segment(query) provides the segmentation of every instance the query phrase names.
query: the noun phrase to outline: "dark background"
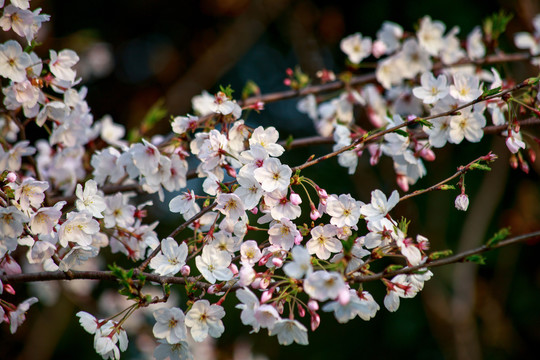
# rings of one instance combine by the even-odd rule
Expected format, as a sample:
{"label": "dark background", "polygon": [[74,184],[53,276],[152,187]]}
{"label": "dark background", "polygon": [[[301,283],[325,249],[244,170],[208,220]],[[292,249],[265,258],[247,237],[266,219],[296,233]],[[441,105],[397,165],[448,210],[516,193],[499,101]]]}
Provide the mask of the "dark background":
{"label": "dark background", "polygon": [[[400,23],[406,31],[413,31],[418,19],[427,14],[451,27],[459,25],[462,39],[486,17],[504,8],[515,15],[502,42],[502,48],[513,52],[512,33],[531,29],[530,20],[539,10],[539,3],[534,1],[332,1],[240,0],[156,1],[51,1],[32,1],[32,8],[41,7],[53,20],[42,28],[44,45],[36,50],[44,58],[48,49],[74,48],[82,57],[96,56],[96,48],[111,56],[110,67],[97,72],[82,64],[79,69],[89,90],[87,99],[96,120],[107,114],[128,128],[136,128],[150,107],[163,98],[170,115],[183,115],[190,112],[190,99],[203,90],[216,91],[219,85],[231,85],[239,96],[245,81],[254,80],[264,93],[284,90],[285,69],[299,64],[311,76],[322,67],[342,71],[345,57],[339,50],[339,40],[356,31],[373,38],[384,20]],[[535,358],[540,340],[540,283],[539,248],[536,243],[527,243],[488,253],[486,265],[460,264],[435,269],[433,278],[415,299],[402,299],[400,310],[390,314],[383,307],[384,288],[381,283],[365,285],[382,307],[373,321],[365,322],[358,318],[340,326],[330,314],[321,313],[322,323],[317,331],[309,333],[310,346],[278,346],[276,337],[268,337],[265,332],[248,336],[249,329],[241,324],[232,299],[227,300],[226,332],[216,343],[216,358],[233,359],[233,351],[244,344],[271,359],[352,359],[371,356],[382,358],[406,357],[422,359],[481,359]],[[426,165],[429,173],[411,189],[425,188],[453,174],[456,168],[492,150],[500,156],[491,173],[474,172],[467,175],[467,191],[472,202],[467,213],[458,212],[453,205],[456,192],[434,193],[400,204],[393,212],[394,217],[405,216],[412,221],[409,233],[425,235],[430,239],[434,250],[452,249],[456,252],[478,246],[502,226],[511,226],[515,235],[539,229],[540,207],[538,165],[532,165],[530,175],[510,169],[503,137],[486,136],[480,144],[451,145],[436,151],[437,161]],[[81,309],[97,314],[97,300],[107,287],[101,283],[89,297],[80,298],[66,291],[54,306],[33,305],[27,323],[13,336],[7,335],[7,325],[2,325],[0,358],[53,359],[67,358],[94,359],[93,338],[82,330],[73,315]],[[388,194],[396,188],[391,161],[385,158],[377,168],[370,167],[364,155],[354,176],[349,176],[333,159],[306,171],[331,193],[349,193],[368,203],[370,192],[378,187]],[[260,115],[253,114],[247,119],[250,123],[276,127],[284,139],[290,134],[297,137],[315,134],[311,120],[296,111],[296,100],[267,105]],[[121,358],[144,359],[136,347],[145,347],[145,334],[151,333],[151,326],[142,326],[130,334],[130,348]],[[288,164],[297,165],[314,153],[320,155],[330,150],[330,145],[292,151],[285,159]],[[515,64],[506,69],[519,81],[538,72],[524,64]],[[155,211],[154,216],[164,222],[159,229],[161,237],[180,220]],[[152,131],[157,134],[169,132],[167,118]],[[22,299],[24,289],[17,288]]]}

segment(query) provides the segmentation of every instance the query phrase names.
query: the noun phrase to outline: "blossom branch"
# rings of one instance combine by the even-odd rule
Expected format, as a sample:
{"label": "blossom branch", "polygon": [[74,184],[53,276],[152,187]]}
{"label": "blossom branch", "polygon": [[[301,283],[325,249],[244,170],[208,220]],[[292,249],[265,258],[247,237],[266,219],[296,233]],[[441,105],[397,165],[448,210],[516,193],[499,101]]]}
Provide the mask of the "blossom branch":
{"label": "blossom branch", "polygon": [[447,265],[460,262],[464,262],[470,256],[484,253],[488,251],[504,247],[529,240],[540,239],[540,231],[537,231],[513,237],[499,242],[491,246],[485,245],[451,256],[436,260],[426,262],[426,263],[414,266],[408,266],[397,270],[385,272],[384,271],[373,275],[366,275],[352,276],[351,280],[356,283],[361,283],[378,280],[395,276],[401,274],[410,274],[424,269]]}
{"label": "blossom branch", "polygon": [[[424,269],[447,265],[464,261],[467,257],[484,253],[488,251],[504,247],[529,240],[540,239],[540,231],[537,231],[509,238],[501,241],[491,246],[485,245],[451,256],[436,260],[431,261],[418,265],[405,267],[397,270],[368,275],[351,276],[350,281],[357,283],[363,283],[391,277],[401,274],[410,274]],[[4,283],[20,283],[61,280],[101,280],[116,281],[117,277],[110,271],[81,271],[71,270],[69,273],[60,271],[1,275],[0,280]],[[154,273],[140,272],[139,275],[143,275],[147,280],[162,284],[177,284],[184,285],[188,283],[194,284],[197,288],[207,289],[211,284],[199,281],[197,277],[189,277],[161,276]],[[224,285],[220,290],[235,290],[241,287],[237,285]]]}
{"label": "blossom branch", "polygon": [[471,170],[472,166],[482,161],[492,162],[498,157],[490,152],[489,154],[480,157],[474,160],[468,164],[464,166],[460,166],[457,172],[448,178],[443,180],[436,184],[426,189],[418,190],[403,196],[398,201],[408,200],[407,199],[433,191],[437,190],[441,190],[443,185],[460,176]]}
{"label": "blossom branch", "polygon": [[[324,93],[339,90],[348,86],[355,86],[377,81],[374,73],[360,75],[354,76],[347,82],[340,80],[319,85],[311,85],[298,90],[289,90],[271,93],[263,95],[250,97],[241,102],[240,105],[245,106],[253,105],[258,102],[269,103],[315,94]],[[512,54],[499,54],[488,56],[482,59],[475,60],[465,59],[449,65],[446,65],[441,62],[434,65],[432,70],[438,70],[455,66],[460,66],[473,64],[478,66],[501,63],[525,61],[535,57],[528,53],[514,53]]]}
{"label": "blossom branch", "polygon": [[[217,204],[215,201],[214,203],[201,210],[201,211],[179,226],[174,230],[170,233],[168,237],[172,237],[173,238],[186,228],[205,214],[213,209]],[[143,263],[137,268],[140,273],[148,266],[150,262],[161,250],[161,244],[159,244]]]}

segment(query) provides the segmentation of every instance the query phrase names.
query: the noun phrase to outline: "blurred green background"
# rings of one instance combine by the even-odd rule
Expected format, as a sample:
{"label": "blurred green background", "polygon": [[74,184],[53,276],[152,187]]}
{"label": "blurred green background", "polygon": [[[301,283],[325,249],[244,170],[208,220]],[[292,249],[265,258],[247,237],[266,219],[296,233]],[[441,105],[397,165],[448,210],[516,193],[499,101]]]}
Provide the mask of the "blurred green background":
{"label": "blurred green background", "polygon": [[[72,48],[82,55],[78,71],[89,90],[87,98],[96,120],[107,114],[128,128],[137,127],[150,107],[163,98],[170,115],[183,115],[190,112],[190,99],[203,90],[216,91],[219,85],[231,85],[238,95],[246,81],[252,80],[259,85],[263,93],[284,90],[285,69],[299,64],[310,76],[322,68],[342,70],[345,57],[339,50],[339,40],[356,31],[373,38],[384,20],[395,21],[411,32],[421,16],[428,15],[447,24],[447,29],[457,25],[462,39],[486,17],[502,9],[515,14],[501,43],[504,50],[513,51],[512,33],[531,29],[531,20],[540,10],[538,1],[431,1],[392,1],[227,0],[169,1],[159,0],[73,1],[33,0],[31,8],[40,7],[53,18],[42,30],[43,47],[36,49],[45,58],[47,49]],[[434,269],[434,276],[417,298],[403,300],[397,313],[388,313],[384,308],[369,323],[358,319],[339,326],[331,314],[321,313],[321,327],[309,335],[310,346],[278,346],[277,339],[265,333],[248,335],[249,329],[241,324],[232,296],[226,302],[225,333],[206,354],[208,359],[250,359],[247,349],[269,359],[355,359],[360,357],[434,359],[510,359],[537,358],[540,341],[540,247],[532,242],[488,253],[486,265],[460,264]],[[431,241],[433,250],[451,249],[455,252],[479,246],[501,227],[510,226],[515,235],[540,229],[540,195],[538,163],[532,164],[529,175],[510,168],[503,138],[489,135],[479,144],[463,144],[436,151],[437,161],[426,164],[429,173],[410,190],[425,188],[453,174],[456,168],[492,150],[500,157],[490,173],[473,172],[467,175],[467,190],[472,204],[466,213],[458,212],[452,205],[457,192],[432,193],[400,204],[393,212],[394,217],[405,216],[412,221],[409,233],[426,235]],[[12,337],[5,324],[1,326],[0,359],[96,359],[91,337],[78,324],[74,315],[80,309],[99,315],[99,299],[115,284],[99,284],[89,296],[81,297],[68,290],[51,306],[39,304],[32,307],[27,323]],[[385,158],[377,168],[370,167],[365,154],[355,175],[349,176],[333,159],[305,172],[331,193],[348,193],[368,203],[371,190],[378,188],[389,194],[396,187],[391,161]],[[296,137],[316,135],[311,120],[296,111],[296,99],[268,105],[260,115],[251,114],[247,121],[252,125],[276,126],[284,139],[290,134]],[[145,359],[144,350],[153,348],[149,336],[153,319],[147,315],[148,325],[136,325],[130,336],[130,349],[121,356],[126,359]],[[332,149],[329,145],[293,150],[284,158],[289,165],[297,165],[313,154],[321,155]],[[181,220],[159,210],[151,214],[162,222],[159,232],[162,237]],[[526,64],[513,64],[506,69],[519,81],[538,72]],[[382,307],[384,287],[376,283],[365,285]],[[151,134],[169,132],[167,117]],[[20,296],[24,298],[24,287],[17,286]],[[203,351],[196,358],[206,358]]]}

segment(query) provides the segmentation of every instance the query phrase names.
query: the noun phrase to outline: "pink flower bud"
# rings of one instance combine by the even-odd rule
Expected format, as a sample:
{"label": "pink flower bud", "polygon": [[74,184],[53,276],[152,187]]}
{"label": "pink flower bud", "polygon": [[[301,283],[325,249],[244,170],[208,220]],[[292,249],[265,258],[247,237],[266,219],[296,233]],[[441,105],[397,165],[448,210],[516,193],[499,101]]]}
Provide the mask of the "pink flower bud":
{"label": "pink flower bud", "polygon": [[407,178],[405,175],[400,175],[398,174],[396,178],[396,181],[399,187],[405,192],[409,190],[409,186]]}
{"label": "pink flower bud", "polygon": [[311,316],[311,327],[312,331],[314,331],[319,327],[320,323],[320,316],[316,313],[312,313]]}
{"label": "pink flower bud", "polygon": [[190,266],[188,265],[184,265],[183,267],[182,265],[181,271],[180,271],[182,275],[182,276],[186,277],[190,275]]}
{"label": "pink flower bud", "polygon": [[529,173],[529,166],[527,162],[525,161],[521,161],[520,163],[520,167],[523,172],[527,174]]}
{"label": "pink flower bud", "polygon": [[338,297],[338,302],[343,306],[347,305],[350,301],[350,293],[348,288],[346,287],[339,292]]}
{"label": "pink flower bud", "polygon": [[299,316],[303,318],[305,315],[305,310],[299,303],[297,307],[299,315]]}
{"label": "pink flower bud", "polygon": [[283,264],[283,260],[280,258],[276,257],[275,256],[272,260],[273,265],[278,268],[280,268]]}
{"label": "pink flower bud", "polygon": [[291,203],[294,205],[298,205],[302,203],[302,200],[298,193],[291,192],[290,199]]}
{"label": "pink flower bud", "polygon": [[407,119],[407,123],[408,122],[415,120],[417,117],[416,115],[410,114],[412,115],[408,115],[406,119]]}
{"label": "pink flower bud", "polygon": [[261,278],[255,278],[251,284],[251,287],[254,289],[259,289],[261,286]]}
{"label": "pink flower bud", "polygon": [[372,53],[375,58],[378,58],[385,54],[387,50],[387,46],[382,41],[378,40],[377,40],[373,42],[372,47]]}
{"label": "pink flower bud", "polygon": [[325,189],[323,189],[317,186],[317,189],[316,187],[319,197],[322,199],[327,199],[328,197],[328,195]]}
{"label": "pink flower bud", "polygon": [[294,73],[292,69],[293,68],[287,68],[286,70],[286,74],[291,77],[295,74]]}
{"label": "pink flower bud", "polygon": [[461,194],[457,196],[455,200],[455,205],[456,209],[463,211],[466,211],[469,205],[469,199],[467,195],[465,194]]}
{"label": "pink flower bud", "polygon": [[313,312],[319,310],[319,306],[317,301],[312,299],[308,301],[307,305],[309,310]]}
{"label": "pink flower bud", "polygon": [[531,162],[534,163],[536,159],[536,153],[532,148],[528,148],[528,155]]}
{"label": "pink flower bud", "polygon": [[291,84],[291,80],[287,78],[283,80],[284,85],[286,86],[290,86]]}
{"label": "pink flower bud", "polygon": [[6,177],[6,180],[11,183],[15,182],[17,179],[17,175],[13,172],[9,172]]}
{"label": "pink flower bud", "polygon": [[257,101],[257,102],[251,105],[250,106],[251,109],[258,111],[264,110],[264,102],[260,101]]}
{"label": "pink flower bud", "polygon": [[229,268],[232,272],[234,277],[235,276],[237,275],[239,271],[237,265],[235,264],[230,264]]}
{"label": "pink flower bud", "polygon": [[272,292],[270,291],[264,291],[261,296],[261,300],[260,301],[261,303],[265,303],[269,301],[272,297]]}
{"label": "pink flower bud", "polygon": [[217,285],[212,285],[207,289],[207,293],[210,294],[214,294],[220,290],[215,286]]}
{"label": "pink flower bud", "polygon": [[6,254],[6,257],[4,261],[0,264],[0,269],[1,269],[8,275],[21,274],[22,272],[20,265],[10,256]]}
{"label": "pink flower bud", "polygon": [[270,284],[270,279],[268,278],[262,278],[260,284],[260,288],[263,289],[267,289]]}
{"label": "pink flower bud", "polygon": [[255,215],[258,213],[258,209],[256,205],[255,207],[250,210],[251,213]]}
{"label": "pink flower bud", "polygon": [[436,158],[435,154],[432,150],[427,148],[422,148],[424,149],[420,150],[420,156],[427,161],[434,161]]}
{"label": "pink flower bud", "polygon": [[10,294],[15,295],[16,293],[16,292],[13,287],[9,284],[4,284],[3,286],[5,291]]}
{"label": "pink flower bud", "polygon": [[321,215],[317,209],[313,207],[310,213],[310,218],[314,221],[320,218],[321,216]]}
{"label": "pink flower bud", "polygon": [[[282,300],[280,301],[275,304],[276,310],[277,310],[279,314],[283,314],[284,308],[284,300]],[[291,314],[292,316],[292,313]]]}
{"label": "pink flower bud", "polygon": [[295,236],[295,240],[294,238],[295,245],[300,245],[303,239],[302,235],[299,233]]}
{"label": "pink flower bud", "polygon": [[259,260],[258,265],[261,266],[265,265],[268,261],[273,255],[274,254],[270,253],[264,256]]}
{"label": "pink flower bud", "polygon": [[509,160],[510,165],[513,169],[517,169],[518,165],[519,165],[518,162],[517,157],[514,155],[512,155]]}
{"label": "pink flower bud", "polygon": [[236,170],[230,166],[228,165],[224,165],[224,169],[225,168],[228,175],[234,178],[238,177],[237,176]]}

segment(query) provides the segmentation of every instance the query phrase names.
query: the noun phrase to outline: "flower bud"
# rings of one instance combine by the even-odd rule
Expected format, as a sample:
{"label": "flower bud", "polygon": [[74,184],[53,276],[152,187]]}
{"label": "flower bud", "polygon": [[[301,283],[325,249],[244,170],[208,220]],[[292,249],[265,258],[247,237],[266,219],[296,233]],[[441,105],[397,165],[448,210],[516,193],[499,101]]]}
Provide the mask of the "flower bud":
{"label": "flower bud", "polygon": [[317,301],[312,299],[308,301],[307,305],[309,310],[313,312],[319,310],[319,306]]}
{"label": "flower bud", "polygon": [[6,292],[10,294],[15,295],[16,293],[15,289],[9,284],[5,284],[4,283],[3,288]]}
{"label": "flower bud", "polygon": [[237,173],[235,169],[228,165],[226,165],[224,166],[228,175],[234,178],[238,177],[237,176]]}
{"label": "flower bud", "polygon": [[509,160],[510,165],[513,169],[517,169],[518,165],[519,165],[518,162],[517,157],[514,155],[512,155]]}
{"label": "flower bud", "polygon": [[528,148],[528,155],[531,162],[534,163],[536,159],[536,153],[532,148]]}
{"label": "flower bud", "polygon": [[310,213],[310,219],[314,221],[321,217],[321,215],[319,211],[314,207],[313,207]]}
{"label": "flower bud", "polygon": [[298,193],[291,192],[290,199],[291,203],[294,205],[298,205],[302,203],[302,200]]}
{"label": "flower bud", "polygon": [[253,214],[256,215],[258,213],[258,209],[256,205],[255,207],[254,207],[249,211]]}
{"label": "flower bud", "polygon": [[319,327],[320,323],[320,316],[316,313],[312,313],[311,316],[311,327],[312,331],[314,331]]}
{"label": "flower bud", "polygon": [[12,172],[9,172],[6,177],[6,180],[11,183],[15,182],[17,180],[17,176],[16,173]]}
{"label": "flower bud", "polygon": [[467,195],[465,194],[461,194],[457,196],[455,200],[455,205],[456,209],[463,211],[466,211],[469,205],[469,199]]}
{"label": "flower bud", "polygon": [[300,317],[304,317],[305,315],[305,310],[299,303],[297,306],[298,312]]}
{"label": "flower bud", "polygon": [[402,191],[406,192],[409,190],[409,186],[407,178],[405,175],[397,175],[396,180],[396,181],[398,185],[402,190]]}
{"label": "flower bud", "polygon": [[261,278],[256,278],[252,281],[251,285],[253,289],[259,289],[261,286]]}
{"label": "flower bud", "polygon": [[319,196],[322,199],[327,199],[328,197],[328,195],[325,189],[323,189],[317,186],[316,188]]}
{"label": "flower bud", "polygon": [[267,289],[270,284],[270,279],[268,278],[262,278],[260,284],[260,288],[263,289]]}
{"label": "flower bud", "polygon": [[220,290],[215,286],[217,285],[212,285],[207,289],[207,293],[210,294],[214,294]]}
{"label": "flower bud", "polygon": [[269,289],[269,291],[265,291],[262,293],[260,302],[263,303],[265,303],[269,301],[272,297],[272,293]]}
{"label": "flower bud", "polygon": [[280,258],[276,257],[275,256],[272,260],[273,265],[278,268],[280,268],[283,264],[283,260]]}
{"label": "flower bud", "polygon": [[182,276],[186,277],[190,275],[190,266],[188,265],[184,265],[183,267],[182,265],[181,272]]}
{"label": "flower bud", "polygon": [[302,235],[299,233],[295,236],[295,240],[294,238],[295,245],[300,245],[303,239]]}
{"label": "flower bud", "polygon": [[372,53],[375,58],[378,58],[385,54],[387,50],[387,46],[381,40],[377,40],[373,42],[372,47]]}
{"label": "flower bud", "polygon": [[229,268],[232,272],[234,277],[235,276],[239,273],[239,272],[238,268],[236,264],[230,264]]}
{"label": "flower bud", "polygon": [[11,256],[7,255],[6,255],[5,259],[0,266],[0,270],[1,269],[8,275],[21,274],[22,270],[20,266]]}
{"label": "flower bud", "polygon": [[521,161],[520,163],[520,167],[523,172],[527,174],[529,173],[529,166],[527,162],[525,161]]}

